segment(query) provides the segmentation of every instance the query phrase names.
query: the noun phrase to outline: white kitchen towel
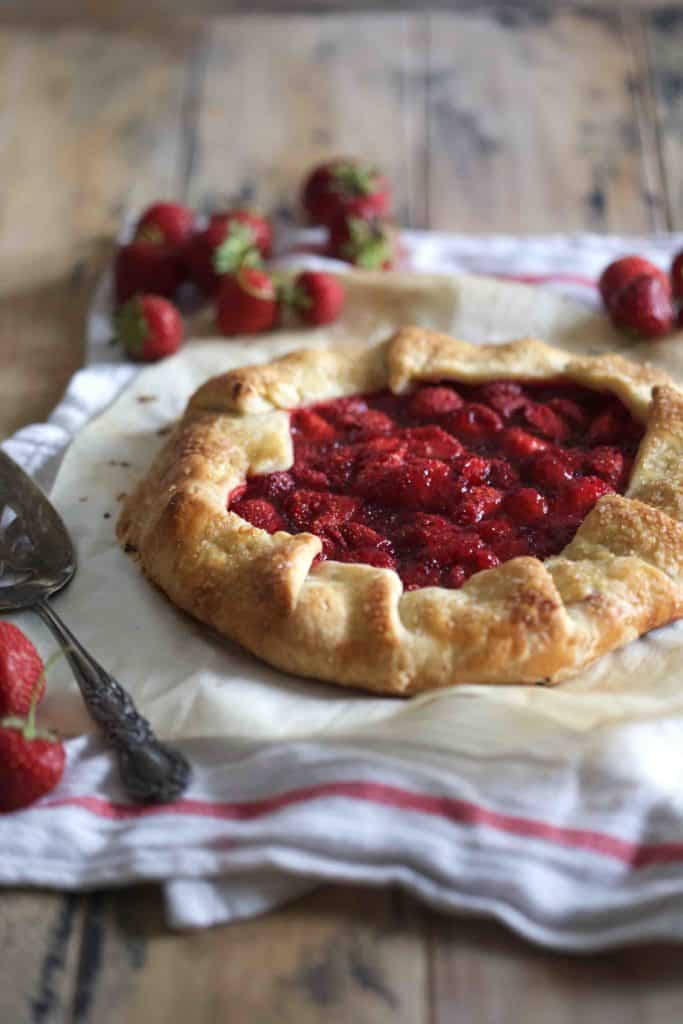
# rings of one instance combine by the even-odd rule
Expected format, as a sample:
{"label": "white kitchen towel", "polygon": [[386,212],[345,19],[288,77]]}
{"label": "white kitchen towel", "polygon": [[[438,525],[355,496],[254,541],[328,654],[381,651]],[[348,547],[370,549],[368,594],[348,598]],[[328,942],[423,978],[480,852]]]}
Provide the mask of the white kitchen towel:
{"label": "white kitchen towel", "polygon": [[[68,741],[68,770],[59,788],[31,809],[0,818],[0,883],[82,888],[154,879],[165,882],[169,921],[178,927],[199,927],[261,913],[325,881],[348,881],[371,885],[397,883],[439,909],[493,915],[533,940],[561,949],[589,950],[645,939],[683,938],[683,788],[670,769],[676,765],[683,722],[670,715],[586,734],[568,729],[561,759],[533,749],[520,761],[479,758],[470,751],[458,757],[414,744],[370,741],[296,742],[254,745],[205,739],[183,742],[196,770],[191,788],[177,805],[143,809],[125,803],[110,755],[94,736]],[[417,270],[489,273],[554,288],[588,303],[596,302],[595,279],[608,260],[632,250],[666,267],[683,237],[631,238],[572,236],[466,238],[434,233],[405,232],[406,265]],[[52,481],[63,449],[76,431],[111,402],[137,371],[127,364],[111,362],[108,280],[98,290],[88,324],[88,366],[76,375],[48,423],[25,428],[3,446],[47,487]],[[320,261],[306,254],[320,239],[313,231],[283,238],[279,254],[283,263]]]}

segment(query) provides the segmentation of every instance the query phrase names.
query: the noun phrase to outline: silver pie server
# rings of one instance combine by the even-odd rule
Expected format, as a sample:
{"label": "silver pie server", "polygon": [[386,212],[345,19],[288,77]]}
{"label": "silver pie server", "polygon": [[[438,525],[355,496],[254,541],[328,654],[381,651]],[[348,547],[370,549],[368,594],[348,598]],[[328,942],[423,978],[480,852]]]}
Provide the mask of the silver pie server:
{"label": "silver pie server", "polygon": [[166,803],[176,799],[187,786],[191,773],[189,763],[180,753],[158,741],[149,724],[137,711],[131,698],[115,679],[89,654],[58,616],[47,600],[70,582],[76,571],[75,551],[65,525],[46,496],[12,459],[0,450],[0,613],[30,609],[40,616],[59,642],[69,662],[89,712],[111,744],[117,756],[121,780],[129,797],[138,802]]}

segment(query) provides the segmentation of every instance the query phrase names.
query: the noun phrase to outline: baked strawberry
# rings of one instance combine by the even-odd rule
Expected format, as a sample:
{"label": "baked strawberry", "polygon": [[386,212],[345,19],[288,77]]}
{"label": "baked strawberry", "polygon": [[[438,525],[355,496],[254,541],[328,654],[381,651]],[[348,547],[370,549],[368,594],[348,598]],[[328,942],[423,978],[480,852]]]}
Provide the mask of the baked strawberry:
{"label": "baked strawberry", "polygon": [[491,470],[491,461],[483,456],[473,455],[467,455],[459,460],[456,465],[456,473],[458,483],[463,483],[467,485],[478,484],[488,481]]}
{"label": "baked strawberry", "polygon": [[616,448],[608,446],[599,446],[586,453],[584,461],[584,470],[587,474],[596,476],[616,488],[624,478],[625,462],[623,454]]}
{"label": "baked strawberry", "polygon": [[153,362],[175,353],[182,343],[184,335],[183,319],[176,307],[169,301],[161,296],[148,294],[134,297],[123,306],[116,316],[117,335],[125,350],[128,357],[136,361]]}
{"label": "baked strawberry", "polygon": [[214,294],[218,288],[223,275],[235,273],[242,266],[259,267],[263,258],[269,257],[272,249],[272,228],[269,221],[252,211],[244,209],[235,209],[212,215],[205,229],[194,234],[189,240],[185,248],[185,259],[191,278],[198,287],[207,294]]}
{"label": "baked strawberry", "polygon": [[503,423],[498,413],[489,407],[480,403],[468,403],[451,417],[448,418],[447,426],[455,435],[469,443],[481,442],[503,429]]}
{"label": "baked strawberry", "polygon": [[390,191],[388,181],[374,168],[351,159],[337,158],[315,168],[306,179],[302,192],[302,204],[311,222],[329,226],[336,216],[343,214],[367,216],[387,214],[390,204]]}
{"label": "baked strawberry", "polygon": [[519,409],[524,407],[528,400],[524,395],[521,387],[516,381],[496,381],[483,385],[479,390],[479,401],[489,405],[505,418],[509,418]]}
{"label": "baked strawberry", "polygon": [[511,457],[522,459],[530,458],[541,452],[549,448],[548,442],[529,433],[518,427],[512,427],[505,431],[503,435],[503,450]]}
{"label": "baked strawberry", "polygon": [[266,500],[253,498],[253,499],[240,500],[230,505],[230,510],[249,522],[254,526],[262,529],[271,534],[286,527],[283,519],[272,504]]}
{"label": "baked strawberry", "polygon": [[137,294],[151,293],[169,298],[174,296],[184,277],[184,271],[178,247],[144,240],[136,240],[119,248],[116,254],[114,266],[115,298],[117,305],[121,305]]}
{"label": "baked strawberry", "polygon": [[496,488],[481,485],[472,487],[454,504],[454,517],[456,522],[461,525],[471,525],[480,521],[495,512],[502,502],[503,496]]}
{"label": "baked strawberry", "polygon": [[253,334],[268,330],[274,326],[278,318],[279,308],[276,286],[272,278],[265,272],[254,267],[242,266],[236,273],[225,277],[222,282],[217,296],[216,321],[219,329],[224,335]]}
{"label": "baked strawberry", "polygon": [[657,278],[670,293],[671,287],[668,277],[662,270],[650,261],[637,255],[630,255],[621,258],[609,264],[602,274],[599,280],[599,290],[605,306],[609,309],[613,300],[627,282],[636,277],[645,276]]}
{"label": "baked strawberry", "polygon": [[544,496],[532,488],[521,488],[508,494],[505,500],[504,507],[506,513],[514,523],[527,525],[543,519],[548,514],[548,503]]}
{"label": "baked strawberry", "polygon": [[672,330],[674,315],[669,285],[663,283],[660,277],[641,275],[627,281],[611,300],[610,313],[614,325],[628,332],[644,338],[656,338]]}
{"label": "baked strawberry", "polygon": [[340,280],[335,276],[319,271],[304,271],[297,276],[291,287],[285,290],[284,299],[298,314],[305,323],[317,326],[331,323],[339,319],[344,305],[344,289]]}
{"label": "baked strawberry", "polygon": [[369,219],[342,214],[336,217],[330,226],[328,244],[329,255],[345,261],[366,270],[387,270],[392,268],[398,256],[398,232],[395,226],[386,221],[375,218]]}
{"label": "baked strawberry", "polygon": [[175,246],[180,245],[186,241],[192,233],[194,224],[195,216],[192,210],[180,203],[168,201],[161,201],[153,204],[144,211],[137,223],[134,235],[136,240]]}
{"label": "baked strawberry", "polygon": [[294,411],[291,417],[291,426],[295,438],[300,435],[315,441],[325,441],[335,439],[335,428],[317,412],[311,409],[302,408]]}
{"label": "baked strawberry", "polygon": [[422,386],[414,393],[410,399],[408,407],[410,414],[418,419],[433,420],[457,411],[463,406],[463,399],[453,388],[435,385],[437,386]]}
{"label": "baked strawberry", "polygon": [[451,460],[462,455],[464,450],[462,444],[455,438],[440,427],[435,425],[427,425],[417,427],[407,428],[401,431],[401,439],[407,446],[407,450],[411,457],[430,458],[445,460]]}
{"label": "baked strawberry", "polygon": [[45,689],[43,661],[32,642],[18,627],[7,621],[0,621],[0,718],[9,715],[26,715],[29,711],[36,684],[41,680],[36,700],[42,699]]}
{"label": "baked strawberry", "polygon": [[534,459],[530,469],[530,473],[536,483],[545,489],[553,490],[561,487],[573,477],[572,468],[562,453],[544,452]]}
{"label": "baked strawberry", "polygon": [[592,476],[587,476],[569,481],[562,490],[555,504],[555,513],[570,519],[579,519],[586,515],[603,495],[611,492],[612,488],[602,479]]}
{"label": "baked strawberry", "polygon": [[[62,777],[65,765],[65,751],[61,742],[54,734],[37,729],[35,720],[37,705],[44,691],[44,668],[34,682],[26,714],[3,716],[0,720],[0,813],[6,813],[28,806],[54,788]],[[16,644],[19,640],[14,635],[13,639]],[[20,698],[23,703],[24,697],[22,691]]]}
{"label": "baked strawberry", "polygon": [[556,442],[564,440],[570,433],[568,425],[560,415],[546,404],[528,401],[523,408],[522,417],[526,424],[543,437]]}
{"label": "baked strawberry", "polygon": [[491,549],[485,548],[476,553],[470,563],[471,568],[476,572],[494,568],[500,564],[500,557]]}

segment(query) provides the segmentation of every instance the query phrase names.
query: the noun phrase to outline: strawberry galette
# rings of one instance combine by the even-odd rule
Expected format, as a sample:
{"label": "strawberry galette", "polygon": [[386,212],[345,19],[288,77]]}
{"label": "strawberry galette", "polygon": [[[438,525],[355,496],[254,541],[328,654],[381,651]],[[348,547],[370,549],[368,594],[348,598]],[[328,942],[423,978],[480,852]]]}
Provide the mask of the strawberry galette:
{"label": "strawberry galette", "polygon": [[405,328],[380,346],[300,351],[267,365],[243,368],[206,382],[192,397],[184,416],[151,469],[126,503],[119,524],[120,540],[175,604],[281,669],[370,690],[404,695],[457,683],[553,682],[571,675],[601,655],[683,614],[683,395],[663,373],[613,356],[577,357],[529,338],[503,345],[474,346],[421,328]]}

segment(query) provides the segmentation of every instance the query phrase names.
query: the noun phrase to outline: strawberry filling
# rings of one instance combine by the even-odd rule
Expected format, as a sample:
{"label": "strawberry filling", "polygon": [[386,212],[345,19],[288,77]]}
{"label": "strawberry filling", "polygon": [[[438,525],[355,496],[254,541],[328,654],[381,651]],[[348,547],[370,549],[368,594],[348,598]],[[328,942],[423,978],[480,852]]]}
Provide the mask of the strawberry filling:
{"label": "strawberry filling", "polygon": [[474,386],[446,382],[421,386],[409,396],[381,393],[341,398],[291,412],[294,464],[289,470],[251,477],[230,496],[229,509],[265,531],[312,532],[322,540],[321,560],[362,563],[397,570],[407,590],[425,586],[460,587],[472,574],[525,554],[545,558],[561,551],[602,494],[625,491],[643,429],[616,396],[561,382],[538,384],[502,380]]}

